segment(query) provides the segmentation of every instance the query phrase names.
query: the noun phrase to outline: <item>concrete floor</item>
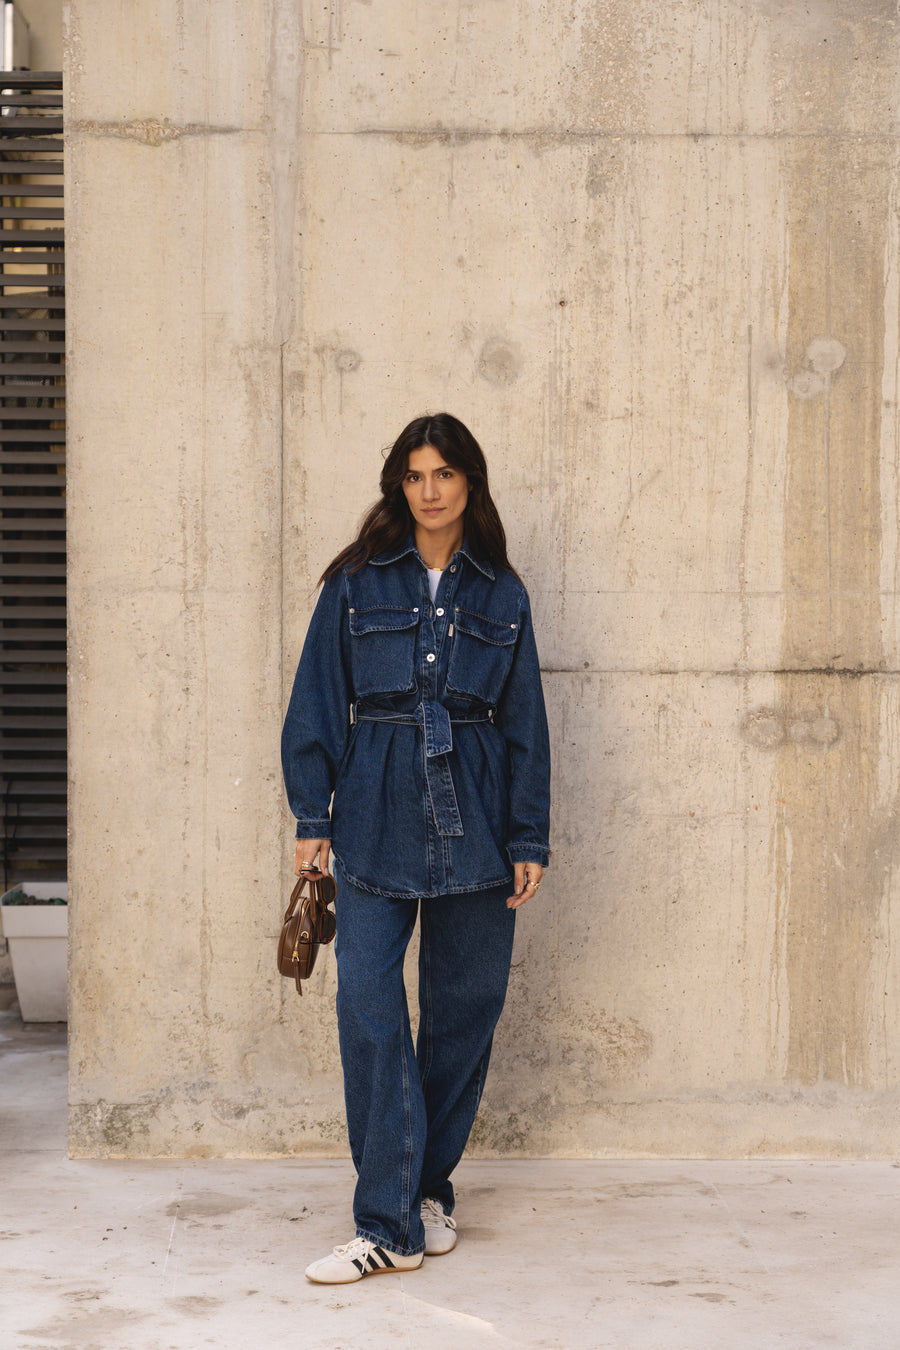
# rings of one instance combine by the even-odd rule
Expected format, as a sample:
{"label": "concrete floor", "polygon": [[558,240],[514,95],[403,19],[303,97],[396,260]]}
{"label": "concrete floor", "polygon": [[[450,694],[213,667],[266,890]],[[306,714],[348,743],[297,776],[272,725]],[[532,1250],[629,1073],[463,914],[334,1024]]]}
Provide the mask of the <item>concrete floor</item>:
{"label": "concrete floor", "polygon": [[897,1163],[531,1161],[465,1162],[458,1171],[459,1247],[408,1275],[389,1275],[330,1290],[304,1280],[304,1265],[353,1233],[348,1217],[353,1173],[348,1163],[291,1161],[105,1162],[67,1161],[65,1149],[65,1028],[22,1026],[15,1007],[0,1014],[0,1205],[2,1236],[0,1350],[254,1350],[261,1345],[319,1350],[519,1350],[766,1350],[770,1347],[896,1350],[900,1347],[900,1258],[897,1253],[900,1170]]}

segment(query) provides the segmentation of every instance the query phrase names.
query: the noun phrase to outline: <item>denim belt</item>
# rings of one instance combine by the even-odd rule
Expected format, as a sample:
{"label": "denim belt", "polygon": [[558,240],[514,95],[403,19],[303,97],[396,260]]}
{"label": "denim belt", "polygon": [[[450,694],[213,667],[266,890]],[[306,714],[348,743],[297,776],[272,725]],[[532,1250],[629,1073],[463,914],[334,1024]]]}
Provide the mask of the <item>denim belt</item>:
{"label": "denim belt", "polygon": [[451,717],[449,710],[438,701],[421,702],[412,713],[364,712],[353,706],[353,721],[369,721],[420,727],[423,731],[425,750],[425,778],[436,828],[441,836],[463,836],[464,832],[458,808],[455,791],[447,756],[452,749],[452,725],[490,721],[493,716],[493,709]]}

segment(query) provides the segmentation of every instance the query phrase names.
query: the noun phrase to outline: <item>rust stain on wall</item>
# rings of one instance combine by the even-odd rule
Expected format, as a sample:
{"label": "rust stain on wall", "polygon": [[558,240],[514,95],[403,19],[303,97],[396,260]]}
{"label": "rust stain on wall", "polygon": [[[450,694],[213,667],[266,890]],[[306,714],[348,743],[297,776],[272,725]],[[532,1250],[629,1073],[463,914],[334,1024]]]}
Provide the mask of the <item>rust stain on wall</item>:
{"label": "rust stain on wall", "polygon": [[[884,890],[884,861],[874,844],[882,826],[876,777],[882,699],[877,672],[884,669],[879,582],[881,535],[879,465],[882,400],[884,263],[891,171],[886,151],[818,138],[789,149],[784,169],[789,188],[789,324],[786,374],[789,403],[786,492],[783,662],[774,717],[785,730],[775,748],[777,928],[773,985],[780,993],[777,1018],[782,1061],[776,1068],[791,1081],[806,1084],[825,1081],[870,1088],[878,1072],[872,1056],[872,1009],[867,1007]],[[791,727],[829,727],[829,736],[791,735]]]}

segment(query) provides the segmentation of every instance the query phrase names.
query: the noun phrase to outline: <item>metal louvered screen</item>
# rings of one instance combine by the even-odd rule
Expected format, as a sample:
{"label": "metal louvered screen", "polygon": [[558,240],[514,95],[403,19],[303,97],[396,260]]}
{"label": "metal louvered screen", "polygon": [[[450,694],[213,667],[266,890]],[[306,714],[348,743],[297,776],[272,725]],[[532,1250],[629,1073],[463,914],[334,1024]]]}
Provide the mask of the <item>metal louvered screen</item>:
{"label": "metal louvered screen", "polygon": [[0,564],[0,775],[4,890],[18,880],[60,880],[66,876],[65,390],[62,81],[59,72],[4,71],[0,73],[0,194]]}

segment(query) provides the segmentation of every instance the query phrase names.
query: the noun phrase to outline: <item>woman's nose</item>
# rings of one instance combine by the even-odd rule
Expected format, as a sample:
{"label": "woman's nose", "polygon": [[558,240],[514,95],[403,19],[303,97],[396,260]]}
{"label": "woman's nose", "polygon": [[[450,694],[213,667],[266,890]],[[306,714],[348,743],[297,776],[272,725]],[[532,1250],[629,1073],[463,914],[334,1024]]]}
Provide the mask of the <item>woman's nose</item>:
{"label": "woman's nose", "polygon": [[423,487],[423,499],[430,501],[435,500],[438,495],[437,486],[433,480],[425,479]]}

